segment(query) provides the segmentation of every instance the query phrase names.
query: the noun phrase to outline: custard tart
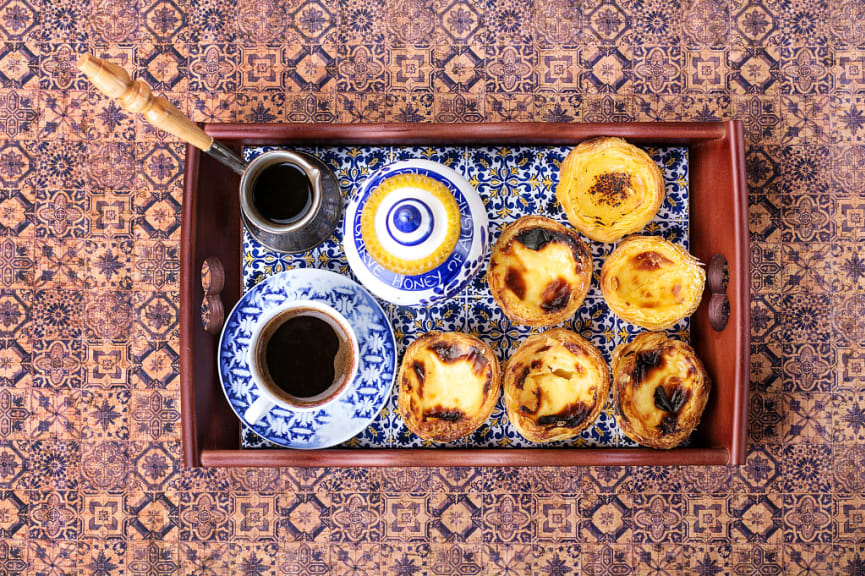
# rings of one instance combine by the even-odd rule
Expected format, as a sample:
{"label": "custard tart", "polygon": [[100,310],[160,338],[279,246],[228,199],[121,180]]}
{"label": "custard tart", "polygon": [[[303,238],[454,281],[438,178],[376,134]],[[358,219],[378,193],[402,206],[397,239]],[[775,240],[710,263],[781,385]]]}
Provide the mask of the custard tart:
{"label": "custard tart", "polygon": [[682,247],[656,236],[633,235],[622,241],[604,263],[601,270],[600,283],[603,296],[611,310],[621,318],[633,324],[652,330],[659,330],[671,327],[679,320],[692,314],[699,306],[705,283],[705,272],[700,262]]}
{"label": "custard tart", "polygon": [[615,409],[619,426],[626,436],[644,446],[665,449],[673,448],[685,440],[699,423],[709,396],[711,384],[703,365],[689,345],[659,332],[645,332],[634,338],[631,342],[619,345],[613,352],[612,365]]}
{"label": "custard tart", "polygon": [[491,348],[476,337],[464,333],[431,331],[416,339],[406,350],[398,375],[399,388],[398,405],[400,413],[408,428],[423,439],[441,442],[449,442],[466,436],[481,426],[489,416],[497,401],[500,389],[500,371],[498,362]]}
{"label": "custard tart", "polygon": [[620,138],[612,137],[599,137],[582,142],[573,149],[562,162],[556,194],[571,224],[584,235],[593,240],[601,242],[615,242],[626,235],[640,231],[655,217],[664,198],[664,183],[660,169],[653,159],[643,150]]}
{"label": "custard tart", "polygon": [[588,248],[580,239],[576,232],[557,222],[541,216],[527,216],[516,221],[504,230],[494,248],[487,273],[487,281],[492,295],[507,317],[514,322],[530,326],[551,326],[572,317],[584,300],[590,286],[592,273],[592,259]]}
{"label": "custard tart", "polygon": [[557,328],[528,337],[508,361],[504,370],[503,382],[506,410],[511,423],[523,437],[532,442],[548,442],[572,438],[590,426],[600,413],[609,393],[609,370],[601,352],[592,344],[576,333],[562,328]]}

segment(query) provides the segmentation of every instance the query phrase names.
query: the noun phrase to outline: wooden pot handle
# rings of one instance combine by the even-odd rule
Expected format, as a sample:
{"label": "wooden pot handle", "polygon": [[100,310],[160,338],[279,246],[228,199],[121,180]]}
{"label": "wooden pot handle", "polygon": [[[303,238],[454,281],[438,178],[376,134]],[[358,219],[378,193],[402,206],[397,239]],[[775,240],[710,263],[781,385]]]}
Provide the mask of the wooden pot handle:
{"label": "wooden pot handle", "polygon": [[77,62],[77,66],[102,93],[109,97],[118,99],[123,108],[134,113],[142,113],[149,123],[204,151],[208,151],[213,143],[213,138],[208,135],[165,98],[153,94],[151,88],[141,80],[132,80],[127,72],[121,67],[88,54],[83,54]]}

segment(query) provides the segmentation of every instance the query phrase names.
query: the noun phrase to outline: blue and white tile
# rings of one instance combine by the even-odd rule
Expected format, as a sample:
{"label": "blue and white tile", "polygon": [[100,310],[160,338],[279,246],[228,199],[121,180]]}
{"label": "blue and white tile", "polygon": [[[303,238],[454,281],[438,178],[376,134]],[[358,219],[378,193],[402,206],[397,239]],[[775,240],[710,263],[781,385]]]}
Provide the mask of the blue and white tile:
{"label": "blue and white tile", "polygon": [[434,330],[439,331],[465,331],[468,313],[464,298],[458,296],[447,301],[430,306],[426,308],[391,306],[389,310],[390,318],[397,339],[399,353],[402,354],[407,346],[421,335]]}
{"label": "blue and white tile", "polygon": [[[336,171],[346,198],[374,170],[388,162],[410,158],[425,158],[445,163],[467,177],[477,189],[485,203],[490,220],[490,243],[494,244],[505,225],[523,216],[540,213],[563,223],[568,220],[555,199],[559,168],[571,147],[471,147],[320,147],[314,151]],[[541,330],[513,324],[495,304],[484,278],[484,269],[460,295],[446,302],[427,308],[405,308],[388,304],[383,306],[394,328],[400,357],[410,342],[429,330],[459,330],[474,334],[490,345],[503,363],[527,336]],[[614,347],[644,330],[614,316],[604,301],[598,285],[601,266],[616,245],[593,242],[585,239],[593,254],[593,282],[585,302],[573,317],[562,325],[580,333],[600,349],[608,363]],[[659,213],[642,233],[662,236],[675,243],[688,247],[688,182],[687,147],[647,149],[662,169],[667,197]],[[341,230],[318,248],[302,255],[283,255],[266,250],[245,234],[243,268],[245,289],[252,287],[262,278],[285,269],[309,267],[331,270],[352,277],[342,249]],[[382,411],[361,433],[344,445],[351,447],[421,447],[433,445],[412,434],[398,415],[396,385]],[[524,440],[509,423],[501,398],[489,420],[470,437],[453,446],[537,446]],[[576,438],[559,444],[570,446],[633,446],[616,425],[610,397],[602,413],[592,427]],[[685,319],[667,332],[688,338],[689,320]],[[243,434],[243,446],[258,447],[251,434]]]}
{"label": "blue and white tile", "polygon": [[688,193],[689,183],[689,176],[687,158],[687,148],[681,147],[669,147],[667,148],[646,148],[649,153],[661,169],[665,187],[665,199],[659,210],[655,220],[687,220],[688,215],[689,199]]}
{"label": "blue and white tile", "polygon": [[393,162],[414,159],[424,159],[440,163],[452,169],[468,179],[466,164],[466,148],[462,147],[457,147],[439,146],[435,147],[427,146],[395,146],[390,149],[389,161]]}
{"label": "blue and white tile", "polygon": [[369,175],[377,169],[389,162],[391,151],[390,146],[357,146],[355,147],[322,147],[318,149],[319,156],[334,172],[339,182],[344,198],[350,198],[358,188]]}
{"label": "blue and white tile", "polygon": [[688,250],[690,246],[688,221],[672,220],[667,221],[653,220],[646,227],[642,233],[646,235],[654,235],[661,236],[672,243],[681,245]]}
{"label": "blue and white tile", "polygon": [[244,230],[242,259],[243,267],[244,289],[248,290],[269,276],[286,270],[298,268],[314,268],[328,270],[350,277],[353,281],[357,281],[349,267],[342,248],[342,229],[341,224],[331,237],[321,244],[303,254],[289,254],[281,253],[261,245],[256,241]]}
{"label": "blue and white tile", "polygon": [[524,215],[537,213],[535,189],[539,186],[538,175],[538,149],[529,147],[475,147],[468,150],[467,177],[470,183],[477,188],[485,204],[491,222],[509,223]]}
{"label": "blue and white tile", "polygon": [[[254,147],[247,147],[243,149],[243,157],[248,163],[258,156],[268,151],[282,149],[278,146],[258,146]],[[291,151],[301,152],[316,156],[319,156],[319,149],[314,146],[292,146]]]}
{"label": "blue and white tile", "polygon": [[501,363],[505,362],[525,338],[540,330],[514,323],[503,314],[491,295],[481,296],[472,296],[467,301],[468,316],[466,324],[466,332],[475,335],[491,347]]}

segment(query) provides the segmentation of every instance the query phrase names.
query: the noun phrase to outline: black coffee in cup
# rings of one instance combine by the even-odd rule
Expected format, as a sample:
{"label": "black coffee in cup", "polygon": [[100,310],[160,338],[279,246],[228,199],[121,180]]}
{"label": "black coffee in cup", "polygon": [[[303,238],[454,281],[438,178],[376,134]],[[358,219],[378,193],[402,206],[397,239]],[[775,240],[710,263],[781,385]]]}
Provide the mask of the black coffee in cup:
{"label": "black coffee in cup", "polygon": [[351,376],[356,362],[352,338],[334,317],[319,309],[302,307],[287,310],[268,321],[257,337],[255,351],[256,363],[264,384],[272,394],[288,404],[296,406],[315,405],[326,401],[340,390]]}
{"label": "black coffee in cup", "polygon": [[276,224],[290,224],[302,218],[312,204],[312,187],[308,177],[300,167],[288,162],[284,162],[267,166],[256,178],[253,186],[252,201],[261,216]]}
{"label": "black coffee in cup", "polygon": [[265,358],[268,372],[276,385],[288,394],[301,398],[309,398],[322,393],[333,383],[335,374],[334,361],[339,351],[340,341],[332,327],[322,319],[312,316],[295,316],[288,319],[274,330],[267,343],[265,351]]}

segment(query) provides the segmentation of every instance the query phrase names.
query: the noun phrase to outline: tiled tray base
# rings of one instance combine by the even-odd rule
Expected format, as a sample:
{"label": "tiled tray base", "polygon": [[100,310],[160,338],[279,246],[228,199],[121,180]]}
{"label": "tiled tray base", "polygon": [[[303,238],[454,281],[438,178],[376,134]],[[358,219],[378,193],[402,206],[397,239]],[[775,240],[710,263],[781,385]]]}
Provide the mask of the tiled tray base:
{"label": "tiled tray base", "polygon": [[[493,245],[504,226],[523,216],[539,214],[567,223],[566,216],[554,198],[560,164],[571,147],[436,147],[319,147],[300,149],[321,157],[336,173],[344,196],[348,198],[371,172],[387,163],[408,158],[424,158],[440,162],[463,174],[478,190],[487,208]],[[473,333],[492,346],[503,363],[527,336],[540,330],[512,324],[496,305],[481,274],[458,297],[426,309],[408,308],[382,303],[394,328],[400,355],[417,336],[431,330],[461,331]],[[659,213],[643,233],[659,235],[688,248],[688,152],[686,147],[649,148],[649,152],[661,168],[665,182],[666,198]],[[279,254],[260,245],[244,232],[242,264],[245,291],[267,276],[287,269],[306,267],[326,269],[353,276],[343,255],[341,227],[329,240],[310,252],[300,255]],[[593,255],[593,282],[584,304],[573,319],[560,325],[579,332],[601,349],[608,363],[614,347],[644,330],[615,317],[606,306],[599,289],[599,274],[604,259],[615,245],[588,241]],[[363,433],[345,443],[342,447],[375,447],[386,448],[440,446],[420,439],[407,429],[397,410],[397,385],[379,415]],[[538,446],[523,439],[509,423],[501,397],[489,420],[469,438],[446,445],[464,447],[531,447]],[[622,434],[617,425],[611,397],[593,426],[574,439],[551,445],[570,446],[630,447],[636,445]],[[242,427],[241,445],[245,448],[275,447],[250,430]],[[687,340],[689,322],[688,318],[669,331]],[[264,146],[245,149],[247,161],[269,148]]]}

